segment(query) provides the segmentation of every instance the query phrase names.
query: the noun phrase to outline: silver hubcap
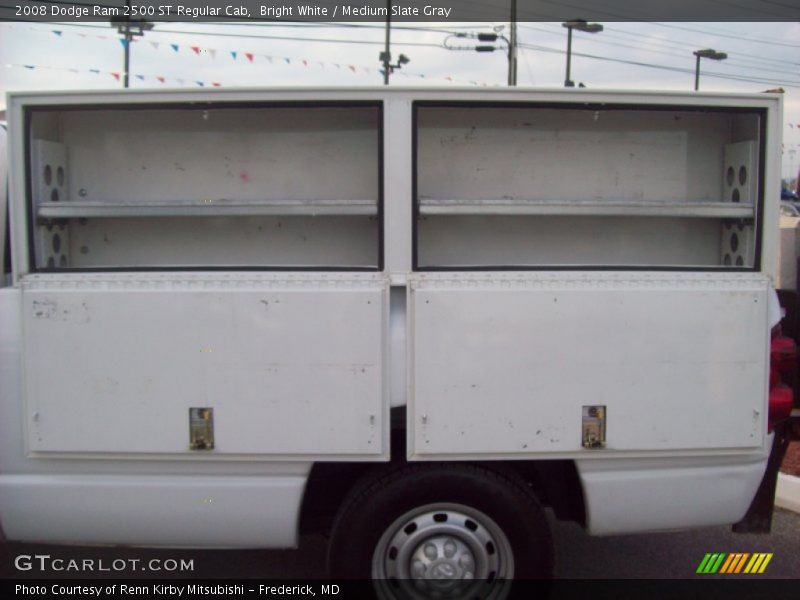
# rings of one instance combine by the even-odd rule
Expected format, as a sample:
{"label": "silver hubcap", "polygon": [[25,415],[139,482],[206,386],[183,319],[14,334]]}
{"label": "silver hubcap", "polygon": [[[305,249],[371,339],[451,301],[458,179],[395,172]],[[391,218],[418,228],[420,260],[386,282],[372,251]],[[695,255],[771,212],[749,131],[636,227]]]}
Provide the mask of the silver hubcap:
{"label": "silver hubcap", "polygon": [[475,565],[475,559],[473,553],[468,546],[457,537],[452,535],[438,535],[430,538],[417,546],[411,557],[411,565],[410,570],[412,578],[441,580],[452,579],[474,579]]}
{"label": "silver hubcap", "polygon": [[497,581],[513,579],[514,568],[512,551],[507,537],[496,523],[481,511],[460,504],[431,504],[420,507],[401,516],[382,535],[373,554],[372,576],[387,597],[434,598],[457,598],[478,586]]}

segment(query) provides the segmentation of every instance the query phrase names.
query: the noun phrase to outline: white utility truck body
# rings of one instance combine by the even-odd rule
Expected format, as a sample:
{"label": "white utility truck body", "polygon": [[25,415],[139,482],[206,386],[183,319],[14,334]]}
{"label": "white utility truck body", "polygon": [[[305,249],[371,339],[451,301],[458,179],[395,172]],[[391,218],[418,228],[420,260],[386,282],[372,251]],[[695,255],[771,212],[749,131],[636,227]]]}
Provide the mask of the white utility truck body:
{"label": "white utility truck body", "polygon": [[394,88],[18,93],[9,94],[9,201],[13,271],[0,295],[0,525],[10,540],[190,546],[294,547],[314,468],[358,462],[361,475],[386,463],[529,466],[549,488],[544,464],[566,465],[578,475],[572,493],[590,534],[606,534],[736,523],[745,515],[764,475],[772,439],[768,433],[769,345],[774,312],[778,201],[780,142],[781,104],[779,95],[561,90],[404,89]]}

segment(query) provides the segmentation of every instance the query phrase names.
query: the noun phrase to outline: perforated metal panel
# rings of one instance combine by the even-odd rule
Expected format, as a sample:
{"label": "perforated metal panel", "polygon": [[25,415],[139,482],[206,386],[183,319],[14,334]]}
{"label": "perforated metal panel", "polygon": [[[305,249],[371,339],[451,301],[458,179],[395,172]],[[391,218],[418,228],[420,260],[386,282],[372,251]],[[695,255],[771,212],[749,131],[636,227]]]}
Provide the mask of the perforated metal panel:
{"label": "perforated metal panel", "polygon": [[[45,202],[66,202],[68,191],[66,149],[64,144],[42,140],[34,140],[33,144],[32,187],[35,205]],[[37,263],[45,268],[63,268],[69,266],[69,228],[65,220],[48,220],[38,225]]]}
{"label": "perforated metal panel", "polygon": [[[757,144],[754,140],[725,145],[724,150],[723,191],[723,200],[728,202],[757,205],[758,160]],[[721,261],[723,266],[752,266],[754,261],[754,223],[741,220],[726,220],[723,225],[721,240]]]}

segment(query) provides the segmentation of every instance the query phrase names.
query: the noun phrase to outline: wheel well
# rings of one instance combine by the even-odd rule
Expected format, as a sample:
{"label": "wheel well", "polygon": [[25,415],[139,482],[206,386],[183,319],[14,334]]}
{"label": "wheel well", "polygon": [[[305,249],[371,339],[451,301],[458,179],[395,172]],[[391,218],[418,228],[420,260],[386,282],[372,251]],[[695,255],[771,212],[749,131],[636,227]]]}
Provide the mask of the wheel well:
{"label": "wheel well", "polygon": [[[367,477],[376,477],[385,472],[406,464],[406,430],[405,407],[394,407],[391,412],[391,460],[387,463],[334,463],[318,462],[313,465],[307,481],[300,513],[300,533],[327,533],[344,499],[355,484]],[[558,519],[574,521],[585,527],[586,519],[583,493],[574,460],[525,460],[505,461],[472,461],[476,464],[521,478],[532,490],[543,505],[551,507]]]}

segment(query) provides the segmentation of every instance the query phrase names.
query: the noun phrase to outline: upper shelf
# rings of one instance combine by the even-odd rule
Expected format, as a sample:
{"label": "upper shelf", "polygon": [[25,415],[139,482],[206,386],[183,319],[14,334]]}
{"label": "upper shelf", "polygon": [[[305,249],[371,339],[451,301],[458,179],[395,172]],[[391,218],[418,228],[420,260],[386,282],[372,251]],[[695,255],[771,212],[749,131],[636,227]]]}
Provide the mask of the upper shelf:
{"label": "upper shelf", "polygon": [[753,204],[726,202],[694,201],[660,201],[595,199],[571,201],[506,198],[496,199],[441,199],[421,198],[420,203],[420,215],[533,215],[614,216],[671,217],[727,218],[754,218],[755,212]]}
{"label": "upper shelf", "polygon": [[230,216],[373,216],[378,214],[377,200],[371,199],[289,199],[248,201],[219,199],[215,200],[154,202],[150,201],[133,202],[72,201],[54,202],[43,202],[38,205],[37,216],[41,218],[139,217]]}

